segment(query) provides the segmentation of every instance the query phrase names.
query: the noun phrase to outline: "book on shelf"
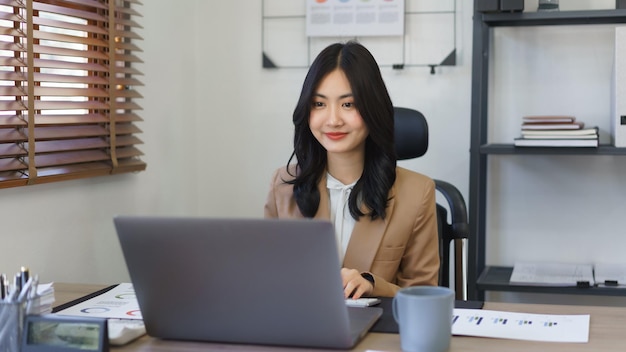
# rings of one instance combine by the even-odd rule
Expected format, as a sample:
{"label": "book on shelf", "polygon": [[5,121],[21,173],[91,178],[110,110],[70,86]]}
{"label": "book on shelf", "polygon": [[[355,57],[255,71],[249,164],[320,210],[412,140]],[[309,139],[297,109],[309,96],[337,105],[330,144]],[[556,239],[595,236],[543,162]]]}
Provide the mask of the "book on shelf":
{"label": "book on shelf", "polygon": [[596,138],[586,139],[588,138],[522,138],[518,138],[514,139],[514,146],[519,147],[599,147],[599,141],[596,135]]}
{"label": "book on shelf", "polygon": [[549,262],[521,261],[515,263],[512,274],[509,281],[510,285],[568,287],[588,287],[595,286],[595,282],[592,264]]}
{"label": "book on shelf", "polygon": [[584,122],[576,121],[568,123],[552,123],[548,122],[534,123],[522,122],[522,130],[578,130],[584,128]]}
{"label": "book on shelf", "polygon": [[596,139],[599,137],[596,135],[580,135],[576,136],[564,135],[532,135],[522,134],[522,138],[525,139]]}
{"label": "book on shelf", "polygon": [[598,136],[599,130],[597,126],[582,129],[568,130],[522,130],[522,136],[525,138],[529,138],[533,137],[537,138],[542,137],[554,137],[561,136],[569,138],[593,138]]}
{"label": "book on shelf", "polygon": [[526,123],[571,123],[575,121],[575,116],[557,115],[536,115],[532,116],[523,116],[523,122]]}

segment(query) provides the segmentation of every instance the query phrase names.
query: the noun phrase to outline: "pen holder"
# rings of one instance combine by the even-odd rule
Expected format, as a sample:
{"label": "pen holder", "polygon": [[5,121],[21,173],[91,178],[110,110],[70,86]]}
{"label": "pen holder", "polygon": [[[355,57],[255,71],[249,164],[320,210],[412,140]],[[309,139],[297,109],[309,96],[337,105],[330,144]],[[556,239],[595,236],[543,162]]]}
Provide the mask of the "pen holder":
{"label": "pen holder", "polygon": [[26,302],[0,302],[0,352],[19,352],[21,343],[21,339],[26,306]]}

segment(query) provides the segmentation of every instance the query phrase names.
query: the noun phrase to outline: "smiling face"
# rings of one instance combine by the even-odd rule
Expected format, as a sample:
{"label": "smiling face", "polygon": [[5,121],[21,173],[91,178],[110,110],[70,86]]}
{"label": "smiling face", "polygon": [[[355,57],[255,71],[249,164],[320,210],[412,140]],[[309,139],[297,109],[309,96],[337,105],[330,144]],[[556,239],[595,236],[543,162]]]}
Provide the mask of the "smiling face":
{"label": "smiling face", "polygon": [[355,105],[350,83],[342,70],[336,69],[323,78],[313,95],[309,123],[309,127],[313,135],[326,150],[329,157],[336,155],[355,157],[363,159],[365,151],[365,141],[369,133],[367,127]]}

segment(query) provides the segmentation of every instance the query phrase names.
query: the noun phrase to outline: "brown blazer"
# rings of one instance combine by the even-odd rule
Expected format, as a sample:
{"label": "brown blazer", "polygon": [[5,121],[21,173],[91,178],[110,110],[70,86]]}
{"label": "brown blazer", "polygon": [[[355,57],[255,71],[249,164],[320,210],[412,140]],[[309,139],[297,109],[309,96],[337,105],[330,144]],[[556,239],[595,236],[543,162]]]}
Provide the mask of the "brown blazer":
{"label": "brown blazer", "polygon": [[[396,180],[390,192],[390,199],[385,220],[377,219],[373,221],[367,216],[361,218],[356,223],[344,258],[343,267],[371,273],[375,280],[373,296],[381,296],[392,297],[402,287],[421,285],[437,285],[439,270],[439,244],[437,230],[435,190],[434,181],[426,176],[397,166],[396,173]],[[265,206],[265,218],[303,218],[293,197],[293,186],[282,181],[292,179],[283,166],[274,174]],[[329,196],[326,186],[325,174],[318,185],[321,196],[319,208],[314,218],[330,220]]]}

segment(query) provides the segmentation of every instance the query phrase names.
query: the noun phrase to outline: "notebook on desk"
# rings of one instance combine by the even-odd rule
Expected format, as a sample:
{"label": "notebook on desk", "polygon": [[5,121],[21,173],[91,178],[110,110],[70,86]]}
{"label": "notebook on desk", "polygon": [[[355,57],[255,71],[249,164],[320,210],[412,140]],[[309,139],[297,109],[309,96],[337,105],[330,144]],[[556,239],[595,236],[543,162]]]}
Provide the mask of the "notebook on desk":
{"label": "notebook on desk", "polygon": [[339,262],[333,227],[329,222],[310,220],[228,219],[164,217],[133,217],[121,216],[113,219],[148,335],[165,339],[351,349],[367,332],[383,312],[380,308],[347,307],[344,301]]}

